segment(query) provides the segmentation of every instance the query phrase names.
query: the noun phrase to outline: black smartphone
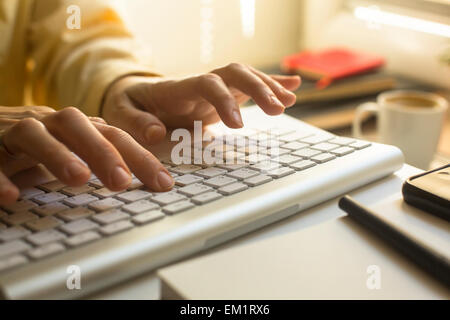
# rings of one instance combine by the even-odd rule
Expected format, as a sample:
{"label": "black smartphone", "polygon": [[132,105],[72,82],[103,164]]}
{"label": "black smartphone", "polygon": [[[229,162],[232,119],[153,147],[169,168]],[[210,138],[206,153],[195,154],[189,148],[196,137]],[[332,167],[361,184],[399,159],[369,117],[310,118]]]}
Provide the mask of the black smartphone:
{"label": "black smartphone", "polygon": [[411,177],[404,182],[402,190],[404,201],[411,205],[444,219],[450,222],[450,163],[442,167],[417,175]]}

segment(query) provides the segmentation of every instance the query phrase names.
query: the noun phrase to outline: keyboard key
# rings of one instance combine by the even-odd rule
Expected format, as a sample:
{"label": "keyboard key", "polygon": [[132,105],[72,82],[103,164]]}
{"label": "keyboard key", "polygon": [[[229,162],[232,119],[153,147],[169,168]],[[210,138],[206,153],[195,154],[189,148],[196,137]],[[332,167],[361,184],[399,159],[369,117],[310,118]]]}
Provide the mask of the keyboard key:
{"label": "keyboard key", "polygon": [[184,186],[192,184],[201,182],[204,179],[201,177],[190,174],[185,174],[187,175],[180,176],[175,178],[175,183],[180,186]]}
{"label": "keyboard key", "polygon": [[282,155],[287,154],[291,152],[289,149],[279,148],[280,147],[276,147],[267,150],[266,155],[270,157],[277,157]]}
{"label": "keyboard key", "polygon": [[301,139],[301,142],[311,144],[317,144],[322,142],[327,141],[334,137],[330,134],[325,134],[317,134],[304,138]]}
{"label": "keyboard key", "polygon": [[348,147],[347,147],[343,146],[345,147],[340,147],[329,152],[331,153],[338,156],[343,156],[351,153],[354,152],[355,149]]}
{"label": "keyboard key", "polygon": [[264,154],[267,152],[267,148],[265,147],[260,146],[256,145],[247,145],[249,146],[239,147],[237,150],[237,152],[242,153],[247,155],[259,153]]}
{"label": "keyboard key", "polygon": [[251,186],[255,186],[259,185],[272,181],[272,179],[270,176],[264,175],[258,175],[244,180],[243,182]]}
{"label": "keyboard key", "polygon": [[67,198],[67,196],[61,193],[57,192],[49,192],[51,193],[47,193],[40,195],[39,195],[33,198],[33,200],[40,204],[46,204],[54,202],[63,200],[63,199]]}
{"label": "keyboard key", "polygon": [[124,206],[124,202],[121,201],[113,198],[106,198],[104,199],[93,202],[92,202],[87,206],[90,208],[96,211],[104,211],[117,208],[122,206],[123,204]]}
{"label": "keyboard key", "polygon": [[213,191],[214,192],[209,192],[201,194],[196,196],[191,199],[195,204],[199,204],[200,205],[208,203],[218,199],[222,198],[222,195],[218,193]]}
{"label": "keyboard key", "polygon": [[66,187],[61,190],[61,192],[69,196],[76,196],[84,193],[88,193],[95,189],[94,187],[87,185],[82,185],[84,186],[74,187]]}
{"label": "keyboard key", "polygon": [[356,141],[350,138],[342,137],[336,137],[332,139],[328,141],[328,142],[340,145],[347,145]]}
{"label": "keyboard key", "polygon": [[178,166],[170,168],[170,171],[179,174],[188,174],[202,169],[202,167],[194,165],[188,164],[183,164]]}
{"label": "keyboard key", "polygon": [[98,228],[99,226],[98,224],[94,222],[87,219],[81,219],[63,225],[59,228],[63,231],[67,233],[72,235],[77,234],[91,230]]}
{"label": "keyboard key", "polygon": [[98,198],[90,194],[81,194],[76,196],[64,199],[63,202],[68,205],[73,206],[71,207],[83,206],[95,201],[99,200]]}
{"label": "keyboard key", "polygon": [[122,220],[117,222],[104,226],[99,229],[101,233],[107,235],[111,235],[117,233],[133,228],[134,225],[129,221],[125,220]]}
{"label": "keyboard key", "polygon": [[60,190],[67,186],[58,180],[54,180],[54,181],[49,182],[41,185],[38,187],[48,192],[55,192]]}
{"label": "keyboard key", "polygon": [[119,209],[116,209],[108,211],[92,216],[92,220],[102,224],[108,224],[121,220],[127,219],[131,216],[130,215],[123,211]]}
{"label": "keyboard key", "polygon": [[103,187],[92,192],[93,195],[103,199],[103,198],[107,198],[112,197],[119,194],[124,191],[112,191],[105,187]]}
{"label": "keyboard key", "polygon": [[44,245],[48,243],[55,242],[64,239],[66,236],[62,233],[54,229],[48,229],[50,230],[41,231],[37,233],[33,234],[30,235],[26,237],[27,241],[32,243],[37,246]]}
{"label": "keyboard key", "polygon": [[247,167],[250,165],[247,163],[224,163],[222,164],[217,164],[217,167],[228,170],[228,171],[232,171]]}
{"label": "keyboard key", "polygon": [[204,181],[204,185],[205,184],[209,186],[217,188],[233,183],[237,181],[237,179],[221,175]]}
{"label": "keyboard key", "polygon": [[284,165],[288,165],[295,162],[302,160],[302,158],[292,155],[287,154],[276,158],[274,158],[270,161],[277,162]]}
{"label": "keyboard key", "polygon": [[262,161],[266,161],[270,159],[269,155],[257,153],[255,154],[251,154],[245,157],[245,161],[251,164],[255,164]]}
{"label": "keyboard key", "polygon": [[296,171],[292,169],[287,167],[281,167],[268,172],[266,174],[274,178],[280,178],[291,174],[295,172]]}
{"label": "keyboard key", "polygon": [[139,214],[133,217],[132,220],[135,223],[141,225],[154,221],[158,220],[165,217],[165,215],[159,210],[151,210],[153,211],[148,211],[141,214]]}
{"label": "keyboard key", "polygon": [[247,168],[244,168],[237,170],[227,173],[227,176],[240,180],[246,179],[259,174],[259,172],[258,171]]}
{"label": "keyboard key", "polygon": [[135,178],[133,178],[130,184],[127,189],[128,190],[134,190],[144,186],[144,185],[139,179]]}
{"label": "keyboard key", "polygon": [[304,148],[309,146],[309,144],[301,143],[302,142],[293,141],[295,142],[286,143],[288,144],[281,145],[281,148],[292,150],[294,151],[300,149]]}
{"label": "keyboard key", "polygon": [[2,207],[5,209],[5,210],[12,213],[24,211],[31,209],[38,206],[35,202],[31,201],[32,200],[24,199],[26,200],[21,200],[17,201],[10,205]]}
{"label": "keyboard key", "polygon": [[322,152],[320,151],[309,148],[305,148],[296,151],[292,153],[292,155],[301,157],[307,159],[316,155],[320,154]]}
{"label": "keyboard key", "polygon": [[245,190],[249,187],[245,184],[238,182],[237,182],[225,186],[218,189],[218,192],[225,195],[229,195],[237,193]]}
{"label": "keyboard key", "polygon": [[21,189],[20,192],[20,199],[28,199],[32,198],[36,196],[44,193],[45,192],[41,190],[36,188],[31,187],[29,188]]}
{"label": "keyboard key", "polygon": [[2,244],[0,244],[0,259],[7,256],[23,252],[31,248],[31,246],[25,242],[21,240],[15,240]]}
{"label": "keyboard key", "polygon": [[284,135],[295,132],[295,130],[293,129],[288,128],[284,128],[274,127],[275,128],[270,128],[266,130],[267,133],[271,135],[278,136]]}
{"label": "keyboard key", "polygon": [[66,211],[64,211],[58,214],[59,217],[66,221],[73,221],[89,217],[95,213],[94,211],[84,207],[77,207]]}
{"label": "keyboard key", "polygon": [[288,134],[278,137],[278,139],[286,143],[296,141],[306,137],[310,135],[310,133],[293,132],[293,133]]}
{"label": "keyboard key", "polygon": [[0,259],[0,272],[9,269],[22,265],[28,262],[28,259],[22,255],[15,255]]}
{"label": "keyboard key", "polygon": [[70,209],[70,207],[60,202],[56,202],[52,203],[33,208],[33,212],[34,212],[42,216],[50,216],[56,214],[65,210]]}
{"label": "keyboard key", "polygon": [[191,197],[208,191],[212,190],[212,188],[208,186],[199,183],[195,183],[178,189],[178,192],[187,196]]}
{"label": "keyboard key", "polygon": [[227,173],[227,170],[214,167],[209,167],[195,172],[195,175],[197,175],[201,177],[209,179],[217,176],[220,175]]}
{"label": "keyboard key", "polygon": [[101,238],[99,234],[97,232],[91,231],[86,231],[88,232],[81,233],[70,237],[66,239],[65,239],[64,243],[69,246],[71,247],[75,247],[84,244],[88,243]]}
{"label": "keyboard key", "polygon": [[136,189],[138,190],[134,190],[123,193],[115,197],[120,200],[128,203],[149,198],[152,196],[152,193],[144,190],[142,190]]}
{"label": "keyboard key", "polygon": [[59,253],[65,250],[65,247],[60,243],[50,243],[45,245],[32,249],[27,252],[27,255],[33,259],[38,259],[42,258]]}
{"label": "keyboard key", "polygon": [[25,212],[20,212],[12,214],[9,215],[1,219],[3,220],[3,221],[12,226],[19,225],[23,224],[32,220],[35,220],[39,218],[37,215],[32,213],[28,211],[23,211]]}
{"label": "keyboard key", "polygon": [[152,202],[153,201],[161,205],[166,205],[179,201],[184,200],[187,198],[185,196],[174,192],[168,192],[160,194],[152,198]]}
{"label": "keyboard key", "polygon": [[178,213],[189,209],[194,207],[194,204],[188,201],[181,201],[163,207],[163,210],[165,213],[172,214]]}
{"label": "keyboard key", "polygon": [[270,171],[277,168],[281,166],[281,164],[277,162],[269,161],[264,161],[259,163],[258,163],[251,166],[251,169],[254,169],[259,171],[264,172]]}
{"label": "keyboard key", "polygon": [[308,160],[303,160],[301,161],[300,161],[290,165],[290,167],[296,170],[304,170],[311,167],[315,166],[316,164],[315,162]]}
{"label": "keyboard key", "polygon": [[26,236],[32,233],[28,230],[20,226],[14,226],[16,227],[11,227],[6,229],[0,230],[0,241],[5,242],[6,242],[18,239]]}
{"label": "keyboard key", "polygon": [[103,182],[99,179],[95,179],[90,181],[89,180],[89,185],[93,186],[97,188],[103,188],[104,186]]}
{"label": "keyboard key", "polygon": [[325,152],[327,152],[331,150],[335,149],[339,147],[339,145],[326,142],[322,142],[324,143],[321,143],[311,146],[311,148],[317,150]]}
{"label": "keyboard key", "polygon": [[124,205],[121,209],[131,214],[138,214],[147,211],[157,209],[159,208],[159,205],[148,200],[140,200],[135,202]]}
{"label": "keyboard key", "polygon": [[356,141],[348,145],[351,147],[359,150],[370,146],[371,144],[371,143],[364,141],[362,141],[358,140],[360,141]]}
{"label": "keyboard key", "polygon": [[311,160],[318,163],[324,163],[331,160],[336,158],[337,157],[331,154],[326,153],[322,153],[320,154],[310,158],[310,160]]}
{"label": "keyboard key", "polygon": [[28,222],[25,226],[34,231],[41,231],[49,229],[55,228],[61,224],[62,224],[62,221],[53,217],[54,216],[49,216],[42,218]]}

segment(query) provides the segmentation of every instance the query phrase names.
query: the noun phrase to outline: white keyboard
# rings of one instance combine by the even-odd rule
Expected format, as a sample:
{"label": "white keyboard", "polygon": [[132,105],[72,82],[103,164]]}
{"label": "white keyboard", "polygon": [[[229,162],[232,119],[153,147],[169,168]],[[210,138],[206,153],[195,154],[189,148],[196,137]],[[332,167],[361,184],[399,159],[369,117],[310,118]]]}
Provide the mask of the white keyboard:
{"label": "white keyboard", "polygon": [[208,203],[281,178],[301,170],[305,170],[370,146],[368,142],[326,134],[306,135],[289,129],[272,128],[266,131],[247,129],[239,136],[247,142],[242,145],[223,145],[223,154],[225,158],[240,159],[238,163],[228,164],[206,165],[187,164],[175,165],[169,160],[162,160],[167,169],[171,172],[176,182],[174,189],[168,192],[157,193],[147,190],[139,180],[134,177],[128,189],[120,192],[112,191],[105,188],[100,180],[93,176],[88,183],[80,187],[69,187],[56,180],[42,185],[22,190],[20,200],[9,206],[0,208],[0,272],[57,254],[144,224],[153,223],[161,219],[170,219],[171,215],[178,214]]}

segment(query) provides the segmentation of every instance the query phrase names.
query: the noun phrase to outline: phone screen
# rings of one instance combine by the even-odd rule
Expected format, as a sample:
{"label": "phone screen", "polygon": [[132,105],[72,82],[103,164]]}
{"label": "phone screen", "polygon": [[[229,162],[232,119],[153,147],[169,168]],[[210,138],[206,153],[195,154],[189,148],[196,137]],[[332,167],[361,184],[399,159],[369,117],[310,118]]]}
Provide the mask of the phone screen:
{"label": "phone screen", "polygon": [[423,190],[435,195],[448,201],[450,201],[450,166],[445,167],[440,170],[432,172],[414,179],[409,183]]}

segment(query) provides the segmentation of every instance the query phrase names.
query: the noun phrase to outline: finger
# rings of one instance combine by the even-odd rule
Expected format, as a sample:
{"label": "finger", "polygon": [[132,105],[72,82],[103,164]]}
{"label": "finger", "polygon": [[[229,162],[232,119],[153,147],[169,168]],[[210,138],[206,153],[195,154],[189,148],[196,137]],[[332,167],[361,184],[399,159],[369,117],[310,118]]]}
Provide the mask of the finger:
{"label": "finger", "polygon": [[163,140],[166,134],[166,126],[155,116],[148,112],[137,109],[130,101],[124,104],[116,106],[109,123],[112,125],[120,128],[132,135],[138,142],[144,145],[150,145],[155,144]]}
{"label": "finger", "polygon": [[284,111],[285,107],[279,100],[268,85],[246,67],[240,64],[233,63],[226,67],[212,71],[221,76],[227,85],[234,87],[250,97],[262,108],[264,112],[270,115],[276,115],[281,113]]}
{"label": "finger", "polygon": [[19,191],[17,187],[0,171],[0,205],[8,205],[14,202],[18,199],[19,195]]}
{"label": "finger", "polygon": [[94,125],[102,135],[110,141],[124,157],[124,159],[130,168],[139,180],[152,190],[160,192],[161,191],[166,191],[172,188],[174,181],[167,170],[152,153],[151,153],[134,140],[129,134],[115,127],[99,123],[94,123]]}
{"label": "finger", "polygon": [[278,82],[284,87],[289,90],[293,91],[297,89],[298,89],[301,84],[301,80],[300,76],[296,75],[291,76],[279,75],[270,75],[271,78]]}
{"label": "finger", "polygon": [[285,88],[278,82],[266,74],[262,72],[251,67],[249,67],[250,70],[268,85],[275,94],[280,101],[284,104],[284,106],[288,107],[292,106],[295,102],[296,98],[295,94]]}
{"label": "finger", "polygon": [[223,122],[228,126],[232,128],[241,128],[243,124],[238,104],[226,85],[220,76],[216,74],[210,73],[197,77],[196,91],[207,101],[214,106]]}
{"label": "finger", "polygon": [[49,132],[73,151],[85,161],[96,175],[104,184],[108,188],[112,190],[124,190],[131,182],[131,175],[129,170],[122,157],[116,149],[96,128],[90,120],[78,109],[70,107],[42,119]]}
{"label": "finger", "polygon": [[99,117],[88,117],[88,119],[92,122],[97,122],[101,123],[106,124],[106,122],[103,118]]}
{"label": "finger", "polygon": [[90,176],[90,170],[61,143],[52,136],[47,130],[42,123],[37,120],[32,118],[21,120],[21,121],[5,131],[3,138],[3,143],[12,154],[24,154],[37,161],[43,164],[59,179],[64,183],[70,185],[80,185],[86,182]]}

